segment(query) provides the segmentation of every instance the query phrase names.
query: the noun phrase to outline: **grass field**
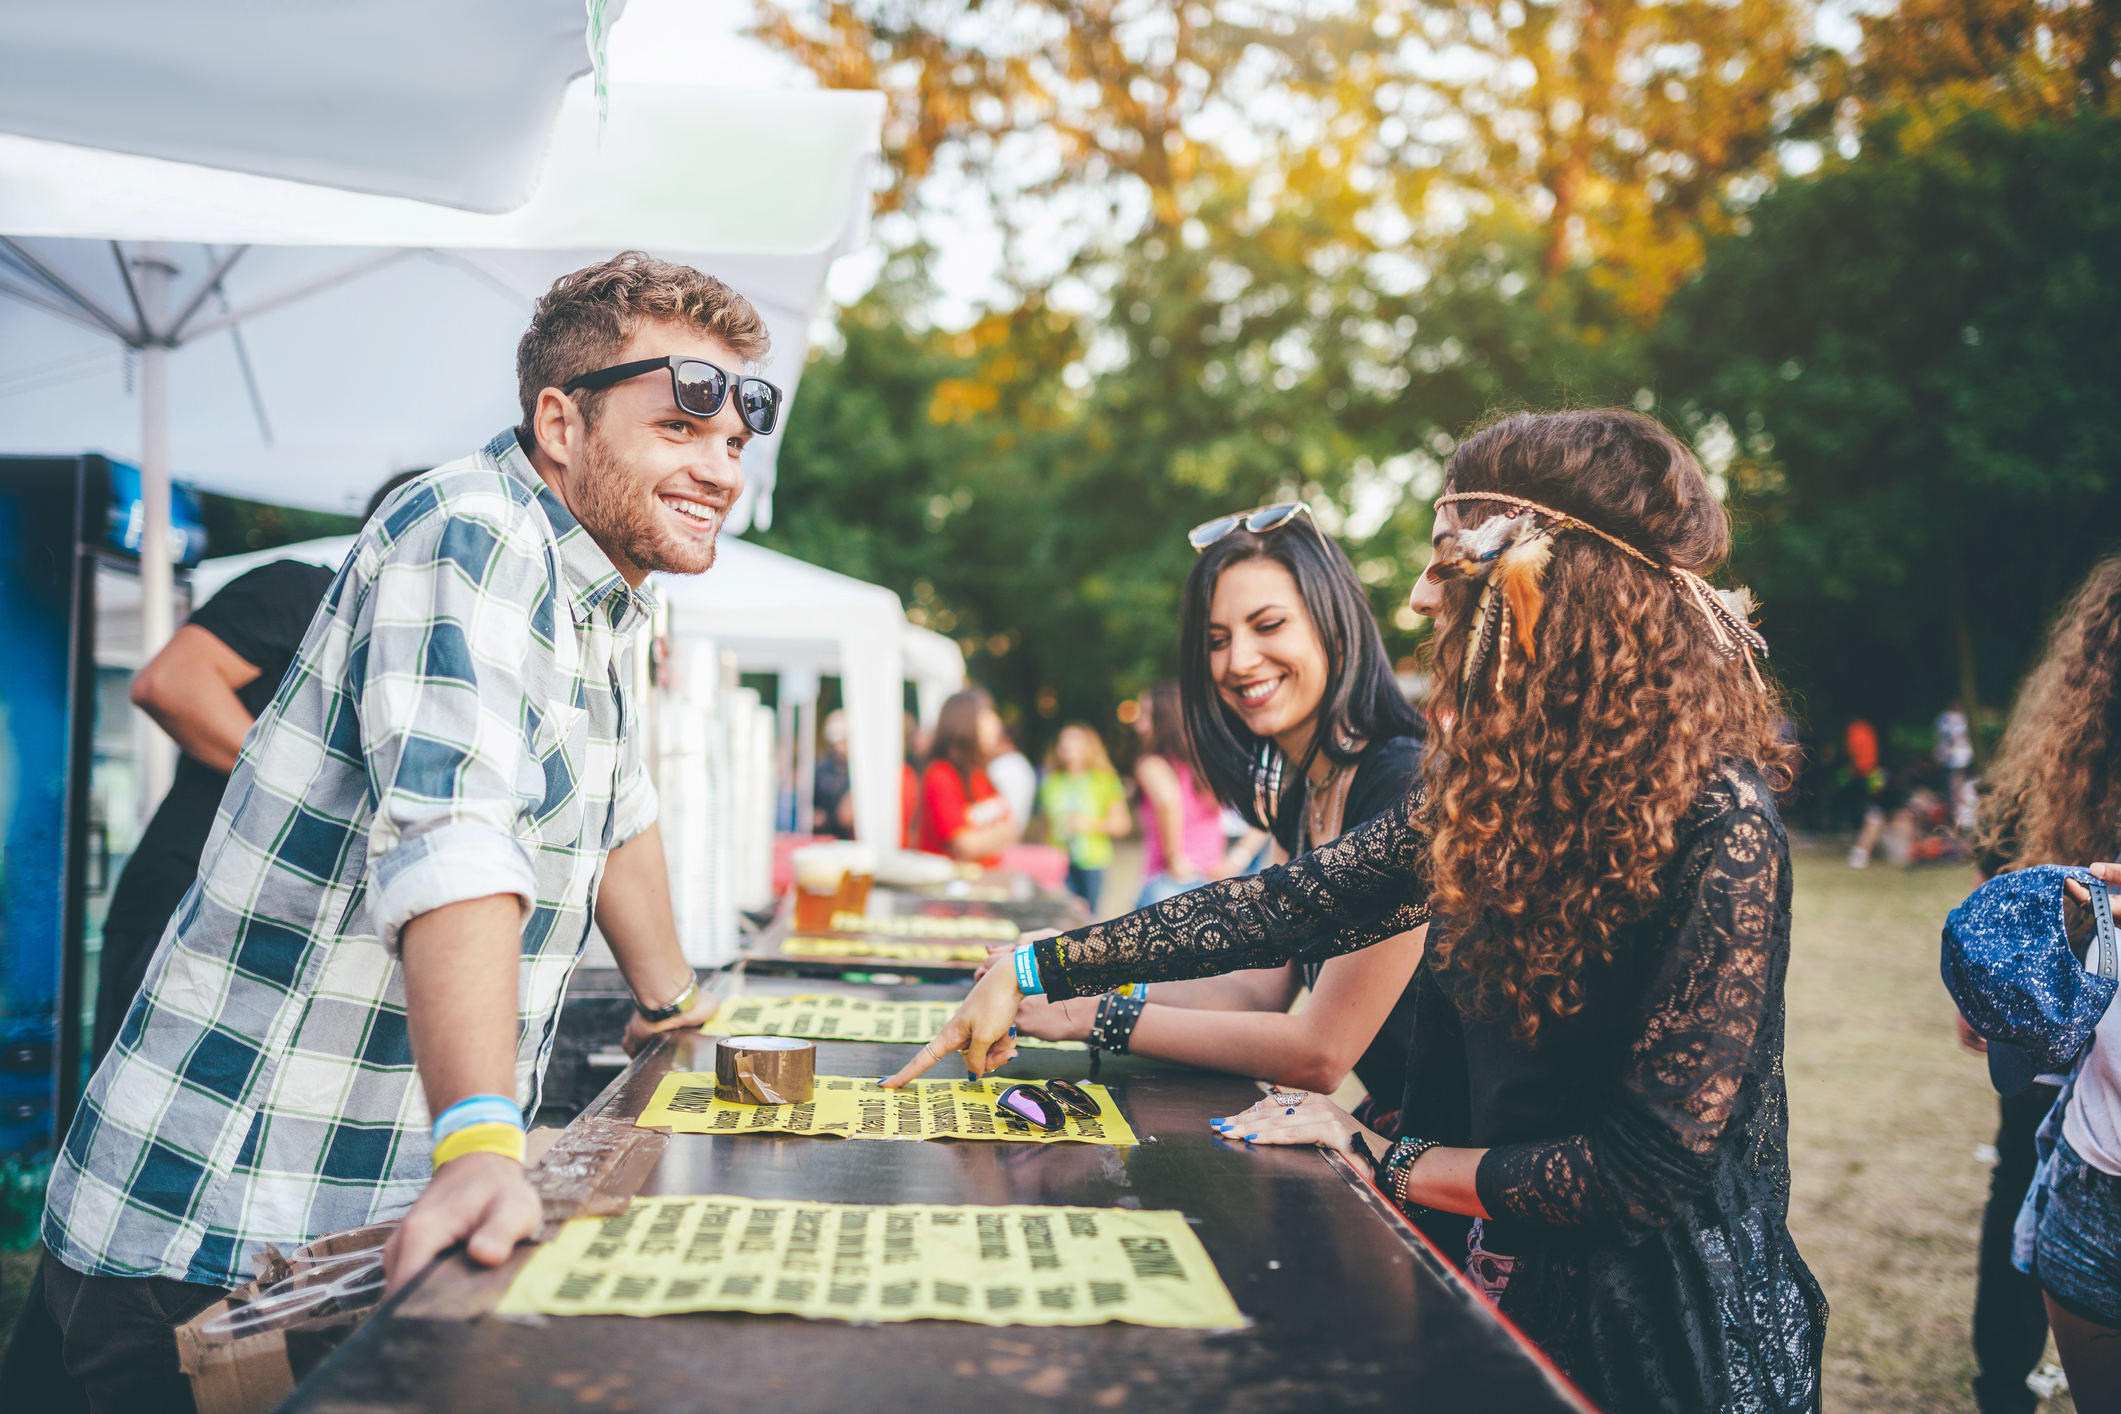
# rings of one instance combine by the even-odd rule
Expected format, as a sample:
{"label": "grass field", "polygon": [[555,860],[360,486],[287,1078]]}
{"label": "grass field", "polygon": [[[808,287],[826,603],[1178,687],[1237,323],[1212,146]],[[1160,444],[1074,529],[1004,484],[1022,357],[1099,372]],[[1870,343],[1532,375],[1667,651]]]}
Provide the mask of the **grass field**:
{"label": "grass field", "polygon": [[[1786,1059],[1792,1121],[1792,1228],[1831,1302],[1825,1407],[1829,1414],[1972,1411],[1969,1332],[1978,1226],[1989,1171],[1973,1151],[1994,1138],[1995,1106],[1982,1063],[1954,1045],[1950,1007],[1937,974],[1937,942],[1943,916],[1971,885],[1965,869],[1849,871],[1839,849],[1799,849]],[[0,1322],[10,1329],[32,1264],[27,1254],[0,1254]],[[1106,902],[1131,902],[1134,883],[1122,861]],[[2052,1414],[2074,1408],[2065,1394],[2045,1407]]]}
{"label": "grass field", "polygon": [[[1982,1061],[1959,1050],[1953,1038],[1952,1007],[1937,974],[1942,917],[1972,886],[1966,867],[1851,871],[1836,848],[1798,850],[1786,1060],[1791,1112],[1793,1182],[1791,1229],[1831,1302],[1824,1406],[1830,1414],[1882,1414],[1886,1411],[1972,1411],[1970,1327],[1979,1221],[1989,1170],[1973,1150],[1993,1141],[1997,1110]],[[2074,1408],[2065,1394],[2044,1406],[2051,1413]]]}

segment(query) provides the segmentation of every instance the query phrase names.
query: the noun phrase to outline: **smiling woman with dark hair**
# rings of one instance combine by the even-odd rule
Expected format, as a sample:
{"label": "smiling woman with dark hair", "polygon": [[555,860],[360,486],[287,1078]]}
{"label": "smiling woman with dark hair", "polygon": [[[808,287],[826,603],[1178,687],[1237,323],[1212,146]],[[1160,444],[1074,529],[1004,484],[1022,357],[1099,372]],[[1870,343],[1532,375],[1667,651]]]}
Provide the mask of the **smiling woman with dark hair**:
{"label": "smiling woman with dark hair", "polygon": [[[1418,780],[1423,723],[1398,690],[1359,579],[1344,553],[1304,515],[1292,512],[1257,533],[1240,524],[1206,544],[1186,583],[1182,608],[1180,685],[1149,694],[1150,746],[1178,760],[1172,770],[1186,771],[1292,854],[1322,844],[1400,802]],[[1372,1098],[1359,1110],[1372,1127],[1390,1134],[1404,1088],[1412,1009],[1407,987],[1421,953],[1422,929],[1355,954],[1210,978],[1159,983],[1150,990],[1052,1005],[1028,998],[1018,1021],[1020,1031],[1042,1040],[1088,1039],[1105,1046],[1331,1093],[1353,1069]],[[1297,1014],[1288,1008],[1307,986],[1311,1001]]]}

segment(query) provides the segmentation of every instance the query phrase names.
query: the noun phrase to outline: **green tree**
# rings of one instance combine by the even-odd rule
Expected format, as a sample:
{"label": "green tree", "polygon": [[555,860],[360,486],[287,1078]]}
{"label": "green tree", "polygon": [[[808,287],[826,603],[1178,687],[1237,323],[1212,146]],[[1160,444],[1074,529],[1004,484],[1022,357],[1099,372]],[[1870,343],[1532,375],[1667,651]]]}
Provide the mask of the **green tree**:
{"label": "green tree", "polygon": [[1739,514],[1738,568],[1765,601],[1764,627],[1818,727],[1831,732],[1851,712],[1885,722],[1922,720],[1955,694],[1974,708],[2007,702],[2048,612],[2095,558],[2115,548],[2121,515],[2121,122],[2100,116],[2018,127],[1978,110],[1941,126],[1889,119],[1867,134],[1864,156],[1773,192],[1750,214],[1750,232],[1714,244],[1702,275],[1678,296],[1657,341],[1664,386],[1699,431]]}
{"label": "green tree", "polygon": [[1031,748],[1060,720],[1080,716],[1112,727],[1114,705],[1176,668],[1177,597],[1192,559],[1183,532],[1208,517],[1287,496],[1305,496],[1359,565],[1395,657],[1413,653],[1421,625],[1399,611],[1426,556],[1428,504],[1455,436],[1493,407],[1632,398],[1644,383],[1640,335],[1583,273],[1542,281],[1538,229],[1489,219],[1410,288],[1381,287],[1324,211],[1288,201],[1262,212],[1201,208],[1210,218],[1172,235],[1146,234],[1109,260],[1111,321],[1094,327],[1031,301],[958,333],[925,328],[922,253],[902,255],[873,293],[840,316],[840,349],[819,355],[805,379],[780,462],[779,513],[767,543],[894,588],[917,620],[957,636],[977,676],[1028,724]]}

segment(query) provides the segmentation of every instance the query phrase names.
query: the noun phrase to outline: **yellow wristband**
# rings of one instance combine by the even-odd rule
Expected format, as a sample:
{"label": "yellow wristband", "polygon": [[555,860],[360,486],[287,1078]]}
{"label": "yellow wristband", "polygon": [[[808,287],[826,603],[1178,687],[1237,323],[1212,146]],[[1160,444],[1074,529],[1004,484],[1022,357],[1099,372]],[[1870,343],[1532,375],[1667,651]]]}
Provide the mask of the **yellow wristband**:
{"label": "yellow wristband", "polygon": [[433,1149],[432,1162],[436,1169],[453,1160],[472,1153],[498,1153],[522,1162],[525,1151],[525,1132],[520,1128],[503,1122],[495,1121],[471,1125],[452,1133]]}

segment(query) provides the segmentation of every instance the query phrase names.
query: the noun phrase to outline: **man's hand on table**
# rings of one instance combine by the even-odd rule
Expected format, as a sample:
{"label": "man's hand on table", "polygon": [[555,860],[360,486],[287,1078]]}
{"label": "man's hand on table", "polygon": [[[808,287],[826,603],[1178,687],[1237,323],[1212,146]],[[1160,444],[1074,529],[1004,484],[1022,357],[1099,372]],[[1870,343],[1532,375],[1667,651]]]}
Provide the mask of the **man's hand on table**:
{"label": "man's hand on table", "polygon": [[720,1007],[720,998],[703,986],[687,1011],[680,1015],[660,1022],[649,1022],[637,1010],[630,1016],[620,1043],[628,1056],[636,1055],[660,1034],[683,1029],[698,1029],[713,1019]]}
{"label": "man's hand on table", "polygon": [[542,1220],[542,1203],[519,1161],[501,1154],[471,1153],[443,1165],[387,1243],[385,1251],[386,1295],[394,1293],[443,1252],[463,1241],[474,1262],[493,1267],[506,1259],[517,1244],[535,1234]]}

